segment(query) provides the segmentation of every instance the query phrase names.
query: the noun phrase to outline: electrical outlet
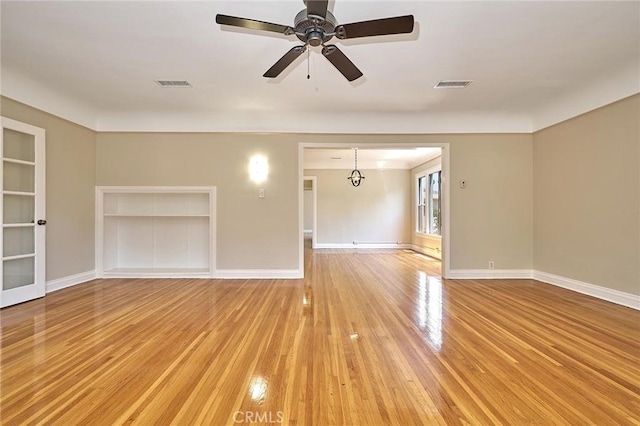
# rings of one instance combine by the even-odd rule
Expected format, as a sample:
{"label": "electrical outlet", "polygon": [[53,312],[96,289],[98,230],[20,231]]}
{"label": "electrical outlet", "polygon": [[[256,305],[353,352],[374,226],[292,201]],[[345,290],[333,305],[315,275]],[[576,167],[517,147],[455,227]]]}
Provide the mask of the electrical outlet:
{"label": "electrical outlet", "polygon": [[259,189],[259,198],[265,198],[265,190],[263,189]]}
{"label": "electrical outlet", "polygon": [[494,269],[494,261],[489,261],[488,263],[489,265],[488,264],[489,269]]}

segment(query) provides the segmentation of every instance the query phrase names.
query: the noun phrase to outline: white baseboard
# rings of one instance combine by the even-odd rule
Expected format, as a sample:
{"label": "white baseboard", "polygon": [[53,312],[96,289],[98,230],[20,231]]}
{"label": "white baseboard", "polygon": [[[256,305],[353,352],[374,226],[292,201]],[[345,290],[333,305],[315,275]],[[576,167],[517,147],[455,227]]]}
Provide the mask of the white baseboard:
{"label": "white baseboard", "polygon": [[56,279],[46,282],[46,293],[50,293],[59,290],[79,284],[96,279],[96,274],[95,270],[80,273],[69,276]]}
{"label": "white baseboard", "polygon": [[574,291],[634,309],[640,310],[640,295],[636,295],[576,280],[539,271],[533,271],[533,278],[536,280]]}
{"label": "white baseboard", "polygon": [[458,270],[450,270],[448,279],[531,279],[533,276],[533,271],[526,269],[515,269],[511,270],[507,269],[479,269],[475,270],[471,269],[462,269]]}
{"label": "white baseboard", "polygon": [[298,279],[303,278],[303,271],[296,269],[276,269],[272,270],[262,269],[219,269],[215,271],[213,278],[216,279]]}
{"label": "white baseboard", "polygon": [[303,233],[306,234],[312,234],[313,232],[313,230],[304,230]]}
{"label": "white baseboard", "polygon": [[560,287],[583,294],[638,310],[640,310],[640,295],[636,295],[560,276],[540,271],[532,270],[500,270],[480,269],[478,270],[466,269],[460,270],[450,270],[449,279],[532,279]]}
{"label": "white baseboard", "polygon": [[351,249],[355,248],[362,249],[410,249],[412,244],[400,243],[401,244],[393,243],[382,243],[378,244],[366,243],[316,243],[313,249],[344,249],[346,248]]}
{"label": "white baseboard", "polygon": [[[450,270],[449,279],[533,279],[631,308],[640,310],[640,296],[576,280],[539,271],[527,270],[517,270],[482,269],[476,270],[465,269],[461,270]],[[278,269],[274,270],[252,269],[244,270],[220,269],[215,271],[214,278],[227,279],[299,279],[303,277],[302,271],[295,269]],[[88,271],[46,282],[46,294],[96,279],[96,271]],[[323,244],[321,248],[413,248],[406,244],[396,245],[371,245],[359,244],[329,245]]]}

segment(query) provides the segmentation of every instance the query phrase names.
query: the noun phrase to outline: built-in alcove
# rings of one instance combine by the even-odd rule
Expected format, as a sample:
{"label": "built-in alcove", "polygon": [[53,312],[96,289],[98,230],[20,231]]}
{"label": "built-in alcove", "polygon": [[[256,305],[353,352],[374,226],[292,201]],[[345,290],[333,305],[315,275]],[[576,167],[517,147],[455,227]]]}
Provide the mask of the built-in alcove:
{"label": "built-in alcove", "polygon": [[189,277],[211,277],[215,269],[215,187],[97,187],[97,207],[96,264],[98,277],[142,277],[146,276]]}

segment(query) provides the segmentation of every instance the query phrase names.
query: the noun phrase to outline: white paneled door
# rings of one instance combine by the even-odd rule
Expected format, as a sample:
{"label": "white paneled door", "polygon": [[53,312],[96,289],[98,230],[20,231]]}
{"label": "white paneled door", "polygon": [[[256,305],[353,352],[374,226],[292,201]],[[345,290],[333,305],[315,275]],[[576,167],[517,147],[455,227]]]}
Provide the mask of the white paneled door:
{"label": "white paneled door", "polygon": [[0,307],[5,307],[44,296],[45,292],[45,150],[45,130],[40,128],[2,117],[2,132],[0,136],[0,151],[2,158],[2,171],[1,178],[2,196],[0,200],[0,207],[2,227],[0,231],[1,246],[0,253],[2,260],[0,268],[1,285],[0,298]]}

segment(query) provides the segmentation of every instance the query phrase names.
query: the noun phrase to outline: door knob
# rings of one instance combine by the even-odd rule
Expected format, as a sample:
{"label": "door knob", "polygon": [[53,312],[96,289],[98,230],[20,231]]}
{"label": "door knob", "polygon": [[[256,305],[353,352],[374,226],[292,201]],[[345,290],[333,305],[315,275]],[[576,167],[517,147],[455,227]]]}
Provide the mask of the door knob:
{"label": "door knob", "polygon": [[39,225],[46,225],[47,221],[45,220],[38,220],[37,223]]}

